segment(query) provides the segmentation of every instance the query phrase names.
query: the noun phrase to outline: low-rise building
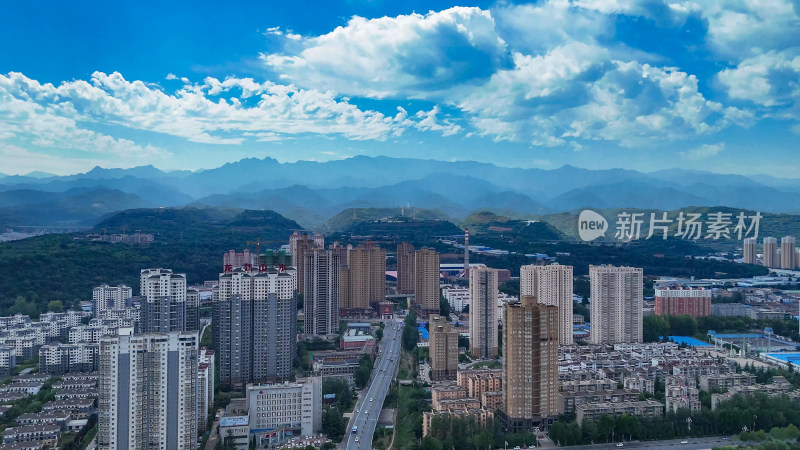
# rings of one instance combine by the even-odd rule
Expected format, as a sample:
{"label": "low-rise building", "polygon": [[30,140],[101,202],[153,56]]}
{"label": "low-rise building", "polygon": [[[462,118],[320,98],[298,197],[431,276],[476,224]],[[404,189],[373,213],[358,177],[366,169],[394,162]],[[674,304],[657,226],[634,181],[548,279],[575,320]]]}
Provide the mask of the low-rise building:
{"label": "low-rise building", "polygon": [[61,428],[57,425],[49,424],[43,425],[32,425],[8,428],[2,433],[3,444],[8,444],[18,442],[30,442],[35,441],[45,446],[54,447],[57,443],[60,436]]}
{"label": "low-rise building", "polygon": [[322,377],[312,377],[310,378],[300,378],[294,383],[285,382],[277,384],[255,385],[248,385],[246,391],[250,432],[255,436],[257,445],[266,446],[273,446],[278,444],[288,436],[300,435],[305,436],[315,434],[322,428]]}
{"label": "low-rise building", "polygon": [[563,392],[559,393],[563,403],[563,410],[566,414],[574,412],[578,406],[593,403],[604,403],[609,402],[613,403],[634,402],[639,400],[640,391],[625,389],[616,389],[612,390],[601,390],[577,392]]}
{"label": "low-rise building", "polygon": [[642,417],[656,417],[664,415],[664,406],[662,403],[652,400],[614,403],[609,402],[580,405],[576,407],[576,421],[581,424],[584,420],[593,421],[597,421],[601,416],[606,415],[614,416],[626,414]]}
{"label": "low-rise building", "polygon": [[94,411],[95,407],[95,403],[94,399],[76,399],[56,400],[45,403],[42,407],[42,411],[46,413],[51,412],[66,412],[70,414],[73,419],[84,419],[89,417]]}
{"label": "low-rise building", "polygon": [[715,390],[728,390],[732,388],[743,386],[751,386],[755,385],[755,375],[747,373],[728,373],[730,374],[707,375],[701,376],[699,377],[701,389],[706,391]]}

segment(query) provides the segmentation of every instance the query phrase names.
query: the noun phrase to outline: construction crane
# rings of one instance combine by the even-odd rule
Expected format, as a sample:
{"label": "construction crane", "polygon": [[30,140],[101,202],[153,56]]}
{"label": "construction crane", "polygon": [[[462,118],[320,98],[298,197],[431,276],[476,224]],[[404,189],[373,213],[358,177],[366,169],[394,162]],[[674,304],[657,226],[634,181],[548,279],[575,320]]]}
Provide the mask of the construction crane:
{"label": "construction crane", "polygon": [[257,238],[256,241],[247,241],[246,244],[249,248],[249,246],[255,244],[256,246],[256,261],[258,265],[260,262],[260,238]]}

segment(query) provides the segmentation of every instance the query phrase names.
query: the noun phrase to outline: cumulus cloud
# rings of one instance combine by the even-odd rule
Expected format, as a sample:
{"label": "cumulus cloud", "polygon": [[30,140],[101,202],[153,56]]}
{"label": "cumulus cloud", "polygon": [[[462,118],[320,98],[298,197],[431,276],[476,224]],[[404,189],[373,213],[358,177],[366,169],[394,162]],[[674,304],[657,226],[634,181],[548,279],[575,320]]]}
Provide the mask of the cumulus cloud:
{"label": "cumulus cloud", "polygon": [[262,60],[283,77],[305,87],[333,90],[344,95],[355,95],[375,98],[396,97],[429,98],[432,93],[446,91],[456,84],[479,83],[508,62],[505,44],[495,31],[491,13],[477,8],[455,7],[443,11],[372,19],[353,17],[347,24],[321,36],[303,38],[300,51],[281,54],[263,54]]}
{"label": "cumulus cloud", "polygon": [[716,155],[722,152],[726,146],[723,142],[718,144],[705,144],[697,148],[691,150],[687,152],[680,152],[681,159],[694,160],[700,160],[708,158]]}
{"label": "cumulus cloud", "polygon": [[354,140],[384,140],[409,128],[453,134],[455,125],[435,122],[435,115],[408,117],[402,114],[387,116],[381,113],[362,109],[336,96],[332,91],[309,90],[268,82],[260,83],[248,78],[206,79],[201,83],[187,83],[174,94],[168,94],[158,87],[139,81],[128,81],[120,74],[95,72],[90,79],[64,82],[57,86],[48,83],[42,84],[19,73],[0,75],[0,139],[25,143],[34,147],[73,149],[97,153],[108,153],[145,158],[157,155],[165,156],[168,152],[150,145],[139,145],[129,139],[115,138],[92,130],[90,124],[108,124],[180,137],[192,142],[211,144],[239,144],[249,139],[262,142],[278,140],[305,133],[342,136]]}
{"label": "cumulus cloud", "polygon": [[[340,94],[376,98],[392,97],[429,100],[461,111],[464,118],[449,120],[450,130],[462,130],[468,123],[467,137],[475,133],[500,141],[526,142],[535,146],[571,146],[579,149],[584,141],[601,140],[616,141],[625,146],[637,146],[655,138],[675,140],[714,133],[732,125],[749,126],[754,122],[753,112],[708,99],[700,90],[696,76],[685,70],[653,62],[664,58],[658,55],[642,60],[643,52],[613,43],[617,15],[652,17],[652,2],[633,0],[550,0],[531,5],[500,5],[490,10],[456,7],[437,12],[370,19],[356,17],[329,33],[303,39],[299,48],[290,44],[280,53],[262,55],[262,61],[286,80],[301,86],[323,86]],[[725,37],[721,23],[728,11],[706,3],[666,1],[658,8],[669,17],[658,19],[668,26],[676,26],[693,14],[707,19],[721,53],[724,45],[738,45],[731,36]],[[448,132],[434,125],[425,129]],[[752,8],[752,1],[741,7]]]}

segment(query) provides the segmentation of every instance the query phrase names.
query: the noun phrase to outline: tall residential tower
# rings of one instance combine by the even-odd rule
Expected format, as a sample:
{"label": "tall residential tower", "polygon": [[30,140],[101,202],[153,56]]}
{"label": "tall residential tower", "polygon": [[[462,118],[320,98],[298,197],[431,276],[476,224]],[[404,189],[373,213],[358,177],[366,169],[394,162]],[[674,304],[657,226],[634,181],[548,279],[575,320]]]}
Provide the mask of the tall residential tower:
{"label": "tall residential tower", "polygon": [[573,317],[573,267],[557,264],[545,265],[547,266],[533,265],[522,266],[520,270],[520,296],[534,296],[541,304],[557,306],[559,311],[559,344],[564,345],[571,345],[573,341],[572,325]]}

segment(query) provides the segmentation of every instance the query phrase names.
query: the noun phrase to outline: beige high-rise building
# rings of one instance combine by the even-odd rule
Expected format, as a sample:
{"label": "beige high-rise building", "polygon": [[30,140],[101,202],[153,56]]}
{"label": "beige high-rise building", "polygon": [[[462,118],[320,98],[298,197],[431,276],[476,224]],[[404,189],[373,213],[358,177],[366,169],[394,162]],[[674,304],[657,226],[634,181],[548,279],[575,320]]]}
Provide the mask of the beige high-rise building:
{"label": "beige high-rise building", "polygon": [[314,244],[307,234],[295,232],[290,238],[290,249],[292,260],[292,265],[297,269],[298,293],[303,295],[305,290],[305,255],[314,248]]}
{"label": "beige high-rise building", "polygon": [[756,264],[756,256],[757,252],[756,250],[757,242],[755,238],[746,238],[743,242],[743,262],[749,264]]}
{"label": "beige high-rise building", "polygon": [[414,294],[415,252],[415,247],[406,241],[397,246],[397,294]]}
{"label": "beige high-rise building", "polygon": [[780,269],[794,270],[797,266],[796,253],[796,241],[794,236],[786,236],[781,239],[781,260]]}
{"label": "beige high-rise building", "polygon": [[780,268],[780,260],[778,259],[777,244],[777,239],[773,237],[765,237],[763,240],[763,266],[770,268]]}
{"label": "beige high-rise building", "polygon": [[610,265],[590,266],[590,305],[591,317],[590,342],[595,344],[638,343],[642,342],[643,305],[643,272],[642,268],[626,267],[618,267]]}
{"label": "beige high-rise building", "polygon": [[429,318],[429,353],[431,361],[432,377],[432,381],[456,380],[458,369],[458,341],[459,333],[452,330],[452,324],[439,315],[431,315]]}
{"label": "beige high-rise building", "polygon": [[559,315],[557,306],[540,304],[534,296],[522,296],[521,301],[508,303],[503,308],[503,343],[504,347],[502,388],[503,398],[501,416],[509,432],[527,431],[534,427],[549,424],[561,413],[562,405],[559,395],[558,354],[558,331]]}
{"label": "beige high-rise building", "polygon": [[571,345],[573,341],[572,325],[573,317],[573,267],[557,264],[545,265],[547,266],[533,265],[522,266],[520,270],[520,296],[534,296],[542,304],[555,306],[559,307],[559,341],[561,345]]}
{"label": "beige high-rise building", "polygon": [[498,320],[497,316],[498,302],[498,271],[482,265],[470,267],[469,274],[470,303],[469,308],[469,334],[471,354],[477,358],[495,358],[498,353]]}
{"label": "beige high-rise building", "polygon": [[440,258],[439,253],[430,248],[423,248],[415,252],[414,272],[415,290],[415,302],[419,304],[423,310],[435,312],[440,310],[440,294],[439,289],[440,281]]}
{"label": "beige high-rise building", "polygon": [[362,246],[351,249],[347,252],[346,263],[342,262],[340,281],[340,296],[339,305],[340,309],[366,310],[370,308],[370,303],[379,302],[385,301],[386,251],[371,243],[367,243]]}

